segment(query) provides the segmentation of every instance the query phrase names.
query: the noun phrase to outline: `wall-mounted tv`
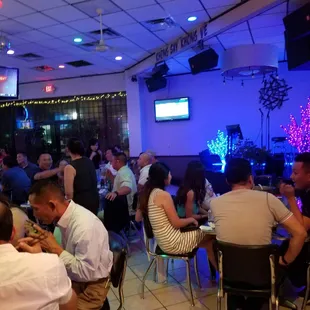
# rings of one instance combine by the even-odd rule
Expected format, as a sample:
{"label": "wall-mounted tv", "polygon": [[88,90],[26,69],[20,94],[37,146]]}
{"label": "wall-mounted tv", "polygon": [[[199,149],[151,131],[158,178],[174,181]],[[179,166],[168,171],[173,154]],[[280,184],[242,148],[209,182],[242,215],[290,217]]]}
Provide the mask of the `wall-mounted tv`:
{"label": "wall-mounted tv", "polygon": [[174,121],[177,120],[189,120],[190,118],[189,103],[189,98],[187,97],[181,97],[183,98],[179,98],[160,100],[155,100],[154,104],[155,106],[155,118],[156,122]]}
{"label": "wall-mounted tv", "polygon": [[0,100],[18,99],[19,93],[19,69],[16,68],[12,68],[0,67]]}

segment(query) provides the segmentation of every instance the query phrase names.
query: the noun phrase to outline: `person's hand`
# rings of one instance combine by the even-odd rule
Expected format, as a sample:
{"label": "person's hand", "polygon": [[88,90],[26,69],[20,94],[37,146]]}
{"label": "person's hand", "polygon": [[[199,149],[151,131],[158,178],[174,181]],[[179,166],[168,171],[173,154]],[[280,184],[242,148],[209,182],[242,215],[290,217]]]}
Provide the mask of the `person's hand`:
{"label": "person's hand", "polygon": [[18,240],[18,244],[16,247],[16,249],[23,252],[33,253],[41,253],[42,251],[39,240],[31,237],[27,237]]}
{"label": "person's hand", "polygon": [[190,224],[192,224],[196,227],[198,227],[199,224],[197,220],[193,218],[192,219],[192,223]]}
{"label": "person's hand", "polygon": [[111,181],[113,179],[113,175],[110,169],[109,168],[106,172],[106,178]]}
{"label": "person's hand", "polygon": [[105,198],[111,201],[114,201],[117,196],[117,194],[112,192],[111,192],[107,194]]}
{"label": "person's hand", "polygon": [[284,266],[282,267],[287,267],[288,265],[284,263],[283,258],[281,255],[279,258],[279,265]]}
{"label": "person's hand", "polygon": [[93,151],[90,156],[91,160],[92,159],[97,155],[97,153]]}
{"label": "person's hand", "polygon": [[[59,255],[61,254],[63,250],[59,244],[57,242],[53,234],[43,229],[39,226],[37,225],[32,226],[37,230],[39,235],[36,234],[37,237],[34,236],[33,238],[38,240],[42,249],[50,253],[53,253]],[[30,236],[32,235],[30,232]]]}
{"label": "person's hand", "polygon": [[295,190],[293,186],[292,185],[284,184],[286,183],[281,183],[280,186],[280,193],[284,196],[289,199],[290,198],[294,198],[295,196]]}

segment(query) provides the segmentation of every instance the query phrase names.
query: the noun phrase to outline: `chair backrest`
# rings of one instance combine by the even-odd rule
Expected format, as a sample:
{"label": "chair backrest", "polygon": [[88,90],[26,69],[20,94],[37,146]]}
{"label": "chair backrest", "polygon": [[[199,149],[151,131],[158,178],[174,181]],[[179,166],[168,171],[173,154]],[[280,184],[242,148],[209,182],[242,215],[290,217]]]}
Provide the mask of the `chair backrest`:
{"label": "chair backrest", "polygon": [[126,243],[123,238],[119,235],[112,231],[109,231],[109,241],[110,249],[113,253],[113,265],[111,271],[111,280],[113,287],[117,287],[121,284],[124,279],[126,270],[127,254],[127,248]]}
{"label": "chair backrest", "polygon": [[122,230],[127,226],[129,225],[130,221],[127,198],[126,196],[118,196],[114,201],[110,201],[106,199],[105,198],[104,205],[104,218],[103,222],[105,226],[108,231],[113,231],[117,233],[118,233]]}
{"label": "chair backrest", "polygon": [[154,236],[151,224],[148,216],[147,215],[143,215],[143,222],[145,233],[148,239],[153,239],[154,237]]}
{"label": "chair backrest", "polygon": [[272,273],[271,270],[270,257],[274,257],[275,271],[278,267],[278,263],[279,257],[277,245],[251,246],[244,246],[227,243],[219,241],[215,241],[215,248],[219,255],[219,261],[221,255],[222,265],[222,269],[224,282],[227,281],[230,283],[246,284],[255,287],[265,287],[269,288],[271,285],[271,277]]}

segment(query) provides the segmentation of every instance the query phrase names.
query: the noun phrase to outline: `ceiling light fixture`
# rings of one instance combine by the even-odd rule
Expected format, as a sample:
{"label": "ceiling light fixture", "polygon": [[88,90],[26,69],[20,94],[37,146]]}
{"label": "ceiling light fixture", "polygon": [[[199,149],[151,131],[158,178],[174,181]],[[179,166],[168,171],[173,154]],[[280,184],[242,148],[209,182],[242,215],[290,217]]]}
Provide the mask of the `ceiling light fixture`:
{"label": "ceiling light fixture", "polygon": [[84,40],[83,39],[79,37],[75,37],[77,38],[74,38],[74,42],[76,43],[80,43]]}
{"label": "ceiling light fixture", "polygon": [[7,52],[8,55],[14,55],[15,51],[13,49],[9,49]]}
{"label": "ceiling light fixture", "polygon": [[65,68],[65,65],[59,65],[58,68],[63,69]]}
{"label": "ceiling light fixture", "polygon": [[119,61],[122,60],[122,56],[117,56],[116,55],[115,60]]}
{"label": "ceiling light fixture", "polygon": [[190,16],[190,18],[189,16],[187,20],[190,22],[193,22],[197,20],[197,17],[195,16]]}

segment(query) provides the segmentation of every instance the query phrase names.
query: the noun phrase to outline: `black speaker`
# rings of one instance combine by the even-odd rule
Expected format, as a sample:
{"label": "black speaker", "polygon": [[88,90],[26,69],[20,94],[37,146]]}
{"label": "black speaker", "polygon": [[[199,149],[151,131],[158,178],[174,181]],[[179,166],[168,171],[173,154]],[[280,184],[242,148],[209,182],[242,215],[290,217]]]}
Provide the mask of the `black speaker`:
{"label": "black speaker", "polygon": [[310,3],[307,3],[306,5],[286,16],[283,20],[286,30],[286,35],[288,40],[290,41],[297,40],[304,36],[310,35]]}
{"label": "black speaker", "polygon": [[167,82],[166,78],[162,77],[157,78],[151,77],[153,78],[146,79],[146,85],[148,89],[149,92],[154,92],[158,90],[166,87],[167,86]]}
{"label": "black speaker", "polygon": [[302,37],[300,39],[293,41],[289,40],[287,33],[286,35],[286,47],[287,55],[288,69],[291,70],[310,70],[310,35]]}
{"label": "black speaker", "polygon": [[211,69],[217,66],[219,57],[217,53],[211,48],[201,53],[196,55],[188,60],[191,70],[192,74],[197,74]]}
{"label": "black speaker", "polygon": [[160,65],[157,65],[153,68],[152,72],[152,76],[155,78],[159,78],[167,74],[169,70],[168,64],[164,63]]}

